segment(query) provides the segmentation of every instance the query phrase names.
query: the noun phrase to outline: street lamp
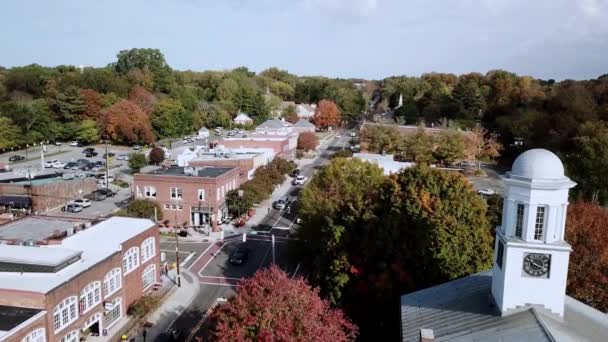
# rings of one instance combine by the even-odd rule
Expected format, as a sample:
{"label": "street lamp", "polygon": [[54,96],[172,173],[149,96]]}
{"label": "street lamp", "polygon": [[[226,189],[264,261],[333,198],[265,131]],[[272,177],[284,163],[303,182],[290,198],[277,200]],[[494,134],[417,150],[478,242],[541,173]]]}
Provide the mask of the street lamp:
{"label": "street lamp", "polygon": [[28,158],[28,152],[29,144],[26,144],[26,161]]}

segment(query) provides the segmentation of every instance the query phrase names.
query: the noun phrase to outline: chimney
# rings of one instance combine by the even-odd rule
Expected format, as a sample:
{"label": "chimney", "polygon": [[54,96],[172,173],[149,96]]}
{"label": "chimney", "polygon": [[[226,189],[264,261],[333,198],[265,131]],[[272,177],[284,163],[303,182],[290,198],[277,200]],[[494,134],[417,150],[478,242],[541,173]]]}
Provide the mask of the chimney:
{"label": "chimney", "polygon": [[433,342],[434,340],[434,333],[432,329],[420,329],[420,342]]}

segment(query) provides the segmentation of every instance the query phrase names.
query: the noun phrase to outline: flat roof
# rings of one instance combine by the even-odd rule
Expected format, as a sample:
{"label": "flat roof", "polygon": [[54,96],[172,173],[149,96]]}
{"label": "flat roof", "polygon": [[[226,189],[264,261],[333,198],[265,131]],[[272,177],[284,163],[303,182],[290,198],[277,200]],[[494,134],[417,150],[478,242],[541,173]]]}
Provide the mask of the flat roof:
{"label": "flat roof", "polygon": [[39,313],[44,310],[38,309],[26,308],[11,306],[0,305],[0,331],[9,331],[13,329],[29,319],[33,317]]}
{"label": "flat roof", "polygon": [[[66,282],[123,249],[121,244],[155,226],[151,220],[145,219],[122,217],[112,217],[62,240],[60,245],[41,246],[34,248],[82,251],[81,260],[69,265],[55,273],[34,272],[30,273],[8,272],[0,272],[0,289],[6,289],[46,293]],[[0,256],[6,258],[16,256],[15,252],[10,252],[12,254],[2,255],[1,253],[9,253],[8,250],[0,250]],[[21,246],[15,246],[28,251],[33,247]]]}
{"label": "flat roof", "polygon": [[77,250],[53,248],[41,248],[34,246],[2,245],[0,245],[0,262],[38,265],[55,266],[81,254],[82,252]]}
{"label": "flat roof", "polygon": [[[200,177],[211,178],[216,178],[236,168],[233,167],[224,167],[207,166],[198,168],[196,176]],[[181,176],[186,177],[193,177],[185,174],[184,167],[176,166],[172,166],[168,168],[163,168],[152,171],[146,174],[159,175]]]}
{"label": "flat roof", "polygon": [[63,232],[90,221],[88,220],[59,218],[35,216],[29,216],[24,218],[0,225],[0,240],[29,241],[43,241],[53,236],[58,231]]}

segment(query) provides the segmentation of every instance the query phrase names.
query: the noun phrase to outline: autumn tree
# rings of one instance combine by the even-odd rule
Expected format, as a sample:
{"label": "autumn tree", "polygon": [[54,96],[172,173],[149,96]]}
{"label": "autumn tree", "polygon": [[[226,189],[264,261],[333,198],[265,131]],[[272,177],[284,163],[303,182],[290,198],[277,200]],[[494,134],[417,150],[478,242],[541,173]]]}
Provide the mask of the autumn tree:
{"label": "autumn tree", "polygon": [[155,107],[157,100],[155,96],[143,86],[136,86],[130,91],[128,99],[138,105],[142,110],[148,114],[152,113]]}
{"label": "autumn tree", "polygon": [[188,112],[178,100],[166,99],[158,103],[151,116],[153,128],[160,137],[177,137],[192,133],[193,117],[192,112]]}
{"label": "autumn tree", "polygon": [[240,281],[236,290],[236,295],[215,309],[211,316],[216,322],[214,336],[219,341],[319,341],[323,342],[352,341],[357,337],[357,327],[349,321],[339,309],[332,308],[328,302],[320,298],[318,290],[310,287],[302,278],[292,279],[286,273],[274,265],[269,268],[260,270],[250,278],[245,278]]}
{"label": "autumn tree", "polygon": [[284,109],[282,113],[282,117],[287,121],[293,124],[295,124],[299,119],[299,118],[297,114],[295,106],[291,105],[289,105]]}
{"label": "autumn tree", "polygon": [[150,122],[147,114],[133,102],[126,100],[121,100],[104,111],[104,117],[102,123],[104,130],[104,134],[108,136],[114,141],[126,143],[150,143],[154,141],[154,136]]}
{"label": "autumn tree", "polygon": [[590,203],[578,202],[569,205],[566,226],[566,240],[571,244],[574,251],[571,255],[568,273],[567,291],[570,295],[587,304],[603,312],[608,312],[608,265],[608,235],[605,230],[608,225],[608,210],[600,205]]}
{"label": "autumn tree", "polygon": [[460,161],[465,157],[465,140],[462,133],[454,130],[446,130],[441,132],[433,137],[435,148],[433,152],[435,159],[445,164],[451,164],[455,162]]}
{"label": "autumn tree", "polygon": [[327,100],[322,100],[318,103],[313,119],[314,124],[317,128],[326,129],[330,127],[338,127],[341,121],[341,115],[340,111],[334,102]]}
{"label": "autumn tree", "polygon": [[397,129],[392,126],[370,125],[364,128],[361,133],[361,142],[363,143],[365,150],[374,153],[387,153],[394,152],[398,147],[401,138]]}
{"label": "autumn tree", "polygon": [[478,169],[481,169],[481,160],[494,158],[499,156],[503,146],[499,143],[495,134],[491,133],[483,127],[477,126],[465,136],[465,156],[478,162]]}
{"label": "autumn tree", "polygon": [[99,93],[94,90],[90,89],[81,89],[80,92],[84,102],[84,107],[83,116],[89,119],[96,120],[100,119],[102,107],[103,106],[102,101],[102,97]]}
{"label": "autumn tree", "polygon": [[315,133],[311,132],[304,132],[298,135],[297,147],[299,150],[308,151],[315,150],[319,143],[319,139]]}
{"label": "autumn tree", "polygon": [[149,156],[149,161],[157,165],[163,162],[165,158],[165,152],[162,148],[158,147],[155,147],[150,151]]}

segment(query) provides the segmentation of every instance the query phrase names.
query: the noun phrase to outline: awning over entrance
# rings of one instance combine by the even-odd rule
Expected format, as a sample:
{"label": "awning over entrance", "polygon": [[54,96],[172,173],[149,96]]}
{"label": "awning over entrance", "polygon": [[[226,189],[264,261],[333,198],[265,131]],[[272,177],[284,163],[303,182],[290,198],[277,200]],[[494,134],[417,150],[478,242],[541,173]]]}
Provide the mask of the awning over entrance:
{"label": "awning over entrance", "polygon": [[17,209],[26,209],[31,207],[32,203],[31,198],[26,196],[8,195],[0,195],[0,206],[5,206]]}

